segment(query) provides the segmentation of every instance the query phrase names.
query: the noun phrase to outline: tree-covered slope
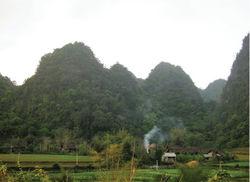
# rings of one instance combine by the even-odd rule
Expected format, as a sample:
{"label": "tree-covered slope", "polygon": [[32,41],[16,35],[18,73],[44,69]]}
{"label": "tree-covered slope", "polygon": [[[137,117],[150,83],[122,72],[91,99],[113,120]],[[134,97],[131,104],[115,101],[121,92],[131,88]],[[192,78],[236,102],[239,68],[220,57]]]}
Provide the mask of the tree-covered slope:
{"label": "tree-covered slope", "polygon": [[13,129],[12,125],[14,125],[15,128],[15,124],[18,119],[15,114],[15,113],[12,112],[12,106],[15,100],[14,93],[16,89],[16,87],[8,77],[5,77],[0,74],[0,142],[1,140],[3,141],[12,134],[12,129]]}
{"label": "tree-covered slope", "polygon": [[2,98],[6,91],[13,88],[14,86],[10,79],[7,77],[2,76],[0,72],[0,98]]}
{"label": "tree-covered slope", "polygon": [[112,92],[116,94],[119,94],[125,105],[126,104],[130,110],[134,110],[137,106],[138,108],[139,101],[140,91],[136,77],[122,65],[117,63],[110,68],[111,77],[112,81]]}
{"label": "tree-covered slope", "polygon": [[222,92],[226,84],[226,80],[222,79],[217,79],[219,80],[216,80],[208,85],[206,89],[202,90],[200,90],[200,93],[204,101],[207,102],[211,101],[220,102]]}
{"label": "tree-covered slope", "polygon": [[[111,80],[110,91],[117,100],[116,112],[112,111],[116,117],[117,121],[121,122],[121,127],[133,132],[133,134],[142,134],[143,131],[137,128],[141,126],[141,121],[143,120],[143,116],[140,110],[141,105],[142,101],[142,91],[139,87],[139,83],[138,85],[137,79],[127,68],[122,65],[118,63],[117,63],[110,68],[110,72]],[[117,112],[119,108],[120,112]]]}
{"label": "tree-covered slope", "polygon": [[26,81],[19,89],[17,95],[18,95],[17,106],[17,112],[21,114],[23,118],[30,119],[40,123],[42,125],[48,130],[61,126],[72,129],[75,127],[89,127],[84,125],[89,121],[90,110],[98,104],[99,99],[93,95],[100,93],[105,81],[106,74],[107,74],[105,70],[95,57],[90,48],[81,43],[77,43],[67,45],[60,49],[57,49],[52,53],[43,56],[37,69],[36,74]]}
{"label": "tree-covered slope", "polygon": [[107,132],[115,132],[122,128],[131,132],[136,121],[134,115],[137,115],[137,109],[140,104],[139,90],[136,78],[126,68],[121,65],[115,65],[109,70],[105,68],[95,57],[91,49],[82,43],[77,42],[55,50],[54,52],[43,56],[37,69],[36,74],[27,80],[17,91],[17,99],[15,103],[15,112],[25,121],[20,128],[28,127],[28,130],[22,130],[22,137],[29,137],[34,138],[34,136],[44,137],[49,136],[53,138],[58,128],[62,128],[62,130],[69,130],[78,138],[85,138],[89,139],[96,135],[101,135]]}
{"label": "tree-covered slope", "polygon": [[[162,62],[153,69],[146,80],[138,79],[125,67],[118,63],[107,69],[101,64],[89,47],[82,43],[76,42],[72,44],[68,44],[42,57],[35,74],[22,85],[17,87],[7,78],[0,75],[0,137],[1,145],[14,145],[25,147],[25,151],[39,151],[38,144],[40,143],[44,146],[52,146],[52,152],[63,151],[69,144],[80,143],[84,140],[92,143],[98,143],[99,138],[108,133],[114,133],[121,129],[126,129],[131,135],[141,137],[156,126],[168,133],[164,136],[175,138],[170,143],[175,145],[212,147],[215,143],[217,147],[235,147],[248,145],[249,97],[248,98],[249,80],[249,39],[247,36],[243,42],[243,47],[237,56],[232,68],[232,72],[223,90],[220,104],[213,101],[204,103],[199,91],[189,76],[185,73],[181,67]],[[205,96],[209,96],[211,100],[217,99],[225,81],[219,80],[208,86]],[[179,127],[174,128],[175,124]]]}
{"label": "tree-covered slope", "polygon": [[223,91],[222,96],[219,120],[219,124],[217,127],[217,131],[219,136],[218,139],[218,143],[222,146],[226,144],[228,147],[247,146],[249,145],[249,34],[244,38],[242,48],[237,55],[232,67],[230,77],[229,75],[228,81]]}
{"label": "tree-covered slope", "polygon": [[169,116],[179,117],[184,119],[190,123],[195,115],[198,115],[202,108],[202,100],[200,95],[198,91],[190,77],[183,71],[181,67],[172,65],[168,63],[162,62],[154,68],[147,79],[143,82],[143,88],[146,94],[146,98],[150,99],[152,103],[152,110],[160,115]]}
{"label": "tree-covered slope", "polygon": [[13,101],[13,97],[12,93],[13,93],[15,89],[15,85],[12,82],[8,77],[5,77],[0,74],[0,120],[3,120],[8,115],[11,103]]}

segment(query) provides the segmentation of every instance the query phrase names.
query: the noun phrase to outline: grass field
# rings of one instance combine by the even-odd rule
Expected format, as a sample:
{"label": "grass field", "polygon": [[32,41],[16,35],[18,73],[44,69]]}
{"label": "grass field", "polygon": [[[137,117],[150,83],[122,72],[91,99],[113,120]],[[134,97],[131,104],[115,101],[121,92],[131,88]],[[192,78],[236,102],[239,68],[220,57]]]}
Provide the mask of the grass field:
{"label": "grass field", "polygon": [[[161,169],[157,170],[153,169],[137,169],[135,172],[134,180],[132,181],[137,182],[159,182],[164,177],[169,176],[170,178],[169,182],[170,181],[177,181],[177,180],[180,175],[180,171],[177,169]],[[106,173],[102,171],[90,171],[92,172],[69,173],[69,176],[73,179],[77,181],[95,181],[99,182],[104,181],[109,181],[107,176],[112,175],[112,171],[107,171]],[[232,177],[230,181],[235,182],[245,182],[249,181],[248,179],[249,175],[247,170],[242,171],[240,170],[226,170],[231,176]],[[208,169],[209,171],[209,175],[210,177],[214,176],[217,170],[213,169]],[[58,173],[53,173],[49,175],[53,178],[57,178],[61,175]]]}
{"label": "grass field", "polygon": [[[129,174],[131,172],[126,170],[116,171],[102,171],[98,170],[88,171],[79,170],[75,171],[73,168],[76,164],[76,156],[70,155],[58,155],[36,154],[21,154],[18,156],[18,154],[0,154],[0,160],[9,167],[16,167],[17,165],[18,157],[20,162],[22,167],[33,167],[37,165],[43,168],[50,168],[56,163],[63,167],[68,167],[68,175],[76,181],[99,181],[97,182],[106,181],[110,181],[106,178],[119,175],[123,177]],[[153,169],[135,169],[134,182],[154,182],[160,181],[165,176],[169,176],[171,180],[175,181],[179,178],[180,173],[179,169],[161,169],[157,170]],[[222,168],[226,170],[231,176],[233,182],[238,182],[249,181],[249,162],[244,160],[240,160],[242,161],[223,163]],[[78,156],[79,166],[89,165],[93,165],[95,162],[94,158],[90,156]],[[47,171],[50,177],[52,179],[60,178],[63,174],[59,171],[55,171],[51,171]],[[214,176],[218,168],[210,166],[205,163],[205,167],[209,172],[210,177]],[[241,155],[246,154],[241,152],[236,154]],[[247,152],[244,149],[243,152]]]}
{"label": "grass field", "polygon": [[[20,162],[69,162],[76,161],[76,156],[72,155],[58,155],[40,154],[20,154],[19,158]],[[0,160],[8,162],[16,162],[18,159],[18,154],[0,154]],[[80,162],[93,162],[93,158],[89,156],[78,156],[79,163]]]}
{"label": "grass field", "polygon": [[249,149],[248,147],[246,148],[238,148],[230,150],[227,150],[230,152],[234,154],[239,161],[249,161]]}
{"label": "grass field", "polygon": [[39,154],[19,154],[21,155],[15,154],[0,154],[0,161],[7,164],[8,167],[16,167],[17,165],[18,157],[22,167],[33,167],[37,165],[41,166],[42,167],[50,167],[54,164],[57,163],[61,165],[63,167],[74,167],[76,164],[77,158],[78,160],[78,164],[82,166],[90,165],[90,164],[94,163],[94,159],[90,156],[78,156],[78,157],[71,155],[59,155]]}
{"label": "grass field", "polygon": [[[135,177],[134,175],[133,181],[138,182],[157,182],[162,180],[160,179],[167,175],[171,177],[172,179],[176,179],[180,176],[180,171],[177,169],[161,169],[157,170],[153,169],[137,169],[135,172]],[[90,171],[90,172],[70,173],[69,172],[69,176],[73,179],[77,181],[97,181],[99,182],[104,181],[108,181],[114,176],[121,179],[124,179],[125,177],[124,175],[129,173],[129,171],[121,171],[117,172],[113,171]],[[49,175],[55,179],[61,176],[57,173],[53,173]]]}
{"label": "grass field", "polygon": [[243,161],[239,162],[230,162],[221,164],[223,168],[224,167],[249,167],[249,162],[247,161]]}

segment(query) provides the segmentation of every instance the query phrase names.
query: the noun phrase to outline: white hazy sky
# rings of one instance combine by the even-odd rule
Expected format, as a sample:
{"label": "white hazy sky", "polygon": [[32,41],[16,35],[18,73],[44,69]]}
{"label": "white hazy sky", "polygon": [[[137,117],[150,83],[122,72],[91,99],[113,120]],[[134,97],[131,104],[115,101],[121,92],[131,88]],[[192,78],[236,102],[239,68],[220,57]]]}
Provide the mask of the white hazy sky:
{"label": "white hazy sky", "polygon": [[21,85],[25,79],[34,74],[42,56],[71,42],[80,41],[91,47],[97,58],[107,67],[119,62],[140,78],[146,78],[150,72],[158,63],[162,61],[181,66],[192,79],[197,87],[204,88],[211,82],[220,78],[228,79],[233,62],[241,47],[242,40],[249,31],[250,0],[0,0],[0,73]]}

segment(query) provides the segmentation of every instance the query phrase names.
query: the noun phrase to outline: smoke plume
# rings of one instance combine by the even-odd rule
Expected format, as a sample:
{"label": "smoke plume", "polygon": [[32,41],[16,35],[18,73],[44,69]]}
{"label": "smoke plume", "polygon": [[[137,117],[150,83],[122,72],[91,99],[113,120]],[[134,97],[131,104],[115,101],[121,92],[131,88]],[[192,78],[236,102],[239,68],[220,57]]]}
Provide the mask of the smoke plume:
{"label": "smoke plume", "polygon": [[160,129],[156,126],[154,126],[153,129],[151,129],[146,135],[145,133],[144,140],[144,145],[147,152],[148,154],[149,152],[149,146],[150,142],[149,144],[151,138],[157,133],[158,133]]}
{"label": "smoke plume", "polygon": [[149,152],[150,141],[153,139],[159,143],[163,143],[164,141],[168,141],[171,139],[170,136],[170,131],[175,128],[179,129],[183,129],[184,127],[183,121],[174,117],[165,117],[157,122],[157,123],[148,133],[144,135],[144,146],[148,154]]}

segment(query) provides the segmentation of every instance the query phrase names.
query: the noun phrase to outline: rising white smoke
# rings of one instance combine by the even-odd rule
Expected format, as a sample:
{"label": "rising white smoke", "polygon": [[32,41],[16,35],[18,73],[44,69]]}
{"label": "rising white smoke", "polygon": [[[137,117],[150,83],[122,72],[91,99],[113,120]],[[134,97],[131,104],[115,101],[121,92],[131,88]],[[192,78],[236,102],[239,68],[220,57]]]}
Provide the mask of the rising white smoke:
{"label": "rising white smoke", "polygon": [[144,146],[148,154],[149,152],[150,140],[154,137],[155,140],[156,138],[158,143],[163,143],[164,141],[168,141],[171,139],[170,134],[171,130],[175,128],[183,129],[184,127],[182,120],[174,117],[165,117],[157,122],[157,126],[156,124],[148,133],[144,135]]}
{"label": "rising white smoke", "polygon": [[144,146],[147,152],[148,154],[149,152],[149,142],[152,137],[161,130],[156,126],[154,126],[153,129],[151,129],[148,133],[144,135]]}

